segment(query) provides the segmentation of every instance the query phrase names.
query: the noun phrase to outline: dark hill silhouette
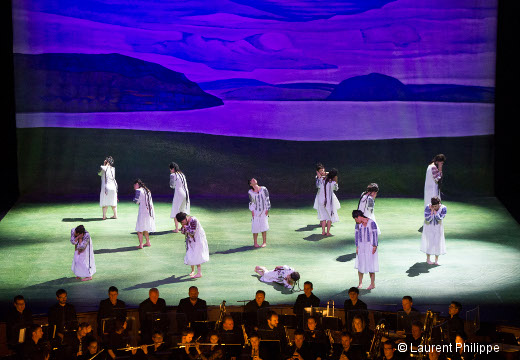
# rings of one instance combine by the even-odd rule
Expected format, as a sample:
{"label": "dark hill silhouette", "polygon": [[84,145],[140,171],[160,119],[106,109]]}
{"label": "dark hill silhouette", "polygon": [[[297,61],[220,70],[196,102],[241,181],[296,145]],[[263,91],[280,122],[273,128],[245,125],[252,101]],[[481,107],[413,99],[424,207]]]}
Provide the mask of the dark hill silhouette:
{"label": "dark hill silhouette", "polygon": [[353,77],[341,82],[326,100],[372,101],[406,101],[410,99],[411,93],[407,86],[398,80],[389,76],[376,73],[372,73],[367,75]]}
{"label": "dark hill silhouette", "polygon": [[184,110],[197,109],[223,105],[222,100],[205,92],[195,83],[187,79],[184,74],[170,70],[160,65],[118,54],[76,54],[51,53],[35,55],[14,54],[15,88],[17,112],[106,112],[129,111]]}

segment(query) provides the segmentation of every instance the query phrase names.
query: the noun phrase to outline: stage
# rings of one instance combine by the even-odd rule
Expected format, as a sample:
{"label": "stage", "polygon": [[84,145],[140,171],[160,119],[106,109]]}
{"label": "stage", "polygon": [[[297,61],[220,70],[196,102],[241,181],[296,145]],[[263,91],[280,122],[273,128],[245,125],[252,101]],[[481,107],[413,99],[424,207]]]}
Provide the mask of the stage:
{"label": "stage", "polygon": [[[95,201],[73,201],[66,203],[21,202],[14,206],[0,222],[0,301],[6,305],[16,294],[23,294],[34,313],[44,313],[49,305],[55,302],[55,290],[65,287],[70,301],[80,311],[96,310],[99,301],[107,297],[107,288],[113,284],[119,288],[120,298],[133,308],[147,297],[149,288],[157,287],[168,305],[177,305],[180,299],[187,296],[189,286],[196,285],[202,298],[210,305],[218,305],[225,299],[229,305],[241,305],[237,301],[253,298],[256,290],[263,289],[270,304],[293,304],[298,294],[281,287],[260,282],[253,270],[256,264],[272,268],[278,265],[288,265],[300,272],[302,281],[314,282],[314,292],[324,304],[333,299],[337,307],[343,305],[349,287],[357,285],[357,272],[354,268],[354,222],[350,214],[357,205],[357,199],[341,199],[340,222],[333,225],[331,237],[323,237],[313,207],[313,193],[300,200],[281,199],[271,194],[272,209],[270,215],[266,249],[253,249],[247,198],[192,198],[191,214],[198,218],[206,232],[210,251],[210,261],[202,265],[203,277],[195,280],[189,278],[190,267],[183,264],[185,250],[184,235],[171,233],[173,222],[170,218],[171,198],[155,198],[157,232],[151,235],[152,247],[139,250],[137,236],[134,230],[138,208],[128,197],[120,199],[117,220],[101,220],[101,210]],[[412,295],[415,306],[424,311],[431,306],[446,312],[450,300],[460,301],[464,306],[463,313],[478,305],[484,308],[514,309],[520,294],[520,246],[518,242],[519,226],[495,197],[445,202],[448,212],[445,222],[447,254],[440,257],[439,266],[425,264],[425,254],[419,251],[423,200],[415,198],[391,198],[377,197],[375,211],[381,231],[379,250],[380,272],[376,274],[376,288],[370,291],[360,290],[360,297],[371,309],[398,310],[403,295]],[[77,281],[70,268],[74,249],[69,240],[71,228],[83,223],[93,240],[97,272],[91,282]],[[492,318],[513,323],[518,320],[516,312],[497,319],[497,311]],[[369,278],[365,276],[364,288],[369,285]]]}

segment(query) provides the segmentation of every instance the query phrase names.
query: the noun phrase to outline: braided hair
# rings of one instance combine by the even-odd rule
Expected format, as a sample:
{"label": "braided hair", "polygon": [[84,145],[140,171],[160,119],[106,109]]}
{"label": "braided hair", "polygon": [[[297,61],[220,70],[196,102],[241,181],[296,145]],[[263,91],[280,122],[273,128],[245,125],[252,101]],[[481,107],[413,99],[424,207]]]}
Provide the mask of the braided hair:
{"label": "braided hair", "polygon": [[148,210],[150,217],[154,218],[153,210],[151,204],[151,193],[142,180],[138,179],[137,178],[134,182],[134,186],[136,184],[138,184],[140,188],[144,189],[145,195],[146,206]]}
{"label": "braided hair", "polygon": [[338,170],[334,168],[332,168],[328,173],[325,180],[324,184],[325,184],[324,188],[325,202],[325,206],[327,203],[327,189],[326,184],[329,182],[333,181],[333,180],[338,174]]}
{"label": "braided hair", "polygon": [[169,168],[175,172],[177,174],[179,174],[179,177],[181,181],[182,185],[186,195],[186,204],[189,204],[189,192],[187,186],[186,178],[184,174],[181,170],[178,164],[174,162],[172,162],[169,164]]}
{"label": "braided hair", "polygon": [[365,191],[362,193],[360,198],[358,202],[358,208],[359,210],[360,203],[364,196],[368,194],[368,193],[375,192],[377,193],[379,190],[378,184],[376,183],[370,183],[367,187]]}

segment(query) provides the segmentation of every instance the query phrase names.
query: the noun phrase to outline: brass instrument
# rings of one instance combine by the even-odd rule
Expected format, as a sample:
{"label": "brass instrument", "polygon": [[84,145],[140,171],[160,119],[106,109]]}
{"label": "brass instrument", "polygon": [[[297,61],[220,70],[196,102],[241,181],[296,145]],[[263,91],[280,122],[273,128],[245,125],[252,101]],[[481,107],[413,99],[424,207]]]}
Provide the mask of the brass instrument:
{"label": "brass instrument", "polygon": [[226,302],[224,299],[220,305],[220,308],[219,317],[215,324],[214,330],[218,330],[222,323],[224,317],[226,313],[226,305],[225,307]]}
{"label": "brass instrument", "polygon": [[[335,305],[334,300],[329,300],[327,303],[327,315],[325,316],[330,317],[334,317]],[[330,311],[329,308],[331,301],[332,303],[332,316],[329,311]]]}
{"label": "brass instrument", "polygon": [[381,340],[385,332],[385,323],[381,323],[376,326],[374,334],[369,351],[367,355],[368,360],[373,360],[379,357],[380,354]]}
{"label": "brass instrument", "polygon": [[[431,345],[432,341],[432,337],[433,329],[437,322],[437,313],[432,312],[431,310],[427,310],[425,319],[424,324],[422,338],[420,345],[422,349],[426,349]],[[411,353],[410,356],[416,358],[420,359],[424,359],[428,358],[428,353],[423,351],[416,353]]]}
{"label": "brass instrument", "polygon": [[326,329],[325,332],[329,338],[330,345],[329,356],[332,356],[334,351],[333,346],[335,342],[331,331],[330,329]]}
{"label": "brass instrument", "polygon": [[287,326],[284,326],[284,328],[286,339],[288,345],[291,346],[293,345],[292,341],[290,339],[288,332]]}
{"label": "brass instrument", "polygon": [[250,339],[248,337],[247,333],[245,329],[245,325],[243,323],[241,326],[244,338],[244,343],[243,347],[245,348],[247,346],[251,346]]}

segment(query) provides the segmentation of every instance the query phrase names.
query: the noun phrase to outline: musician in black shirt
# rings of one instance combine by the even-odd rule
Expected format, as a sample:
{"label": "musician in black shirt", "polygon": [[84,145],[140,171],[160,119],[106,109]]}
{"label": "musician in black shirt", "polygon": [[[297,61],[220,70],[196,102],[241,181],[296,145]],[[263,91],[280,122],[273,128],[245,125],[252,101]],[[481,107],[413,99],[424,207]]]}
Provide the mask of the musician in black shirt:
{"label": "musician in black shirt", "polygon": [[52,332],[55,328],[55,335],[63,339],[65,333],[69,331],[73,330],[77,328],[77,318],[75,308],[72,304],[67,303],[67,293],[65,289],[60,289],[56,291],[56,296],[58,303],[52,306],[49,310],[48,315],[48,319],[49,327]]}
{"label": "musician in black shirt", "polygon": [[164,332],[168,330],[168,320],[166,314],[166,303],[164,299],[159,297],[159,291],[156,287],[149,290],[149,298],[140,303],[139,308],[140,329],[143,343],[147,344],[151,342],[151,338],[153,333],[158,330]]}
{"label": "musician in black shirt", "polygon": [[25,300],[22,295],[17,295],[14,299],[14,306],[8,311],[6,325],[8,347],[16,352],[20,352],[23,346],[23,338],[21,343],[19,342],[20,338],[20,332],[22,329],[26,329],[25,336],[32,336],[27,330],[33,324],[32,313],[26,306]]}
{"label": "musician in black shirt", "polygon": [[319,307],[320,303],[320,299],[313,294],[313,283],[307,280],[304,284],[304,294],[298,295],[293,308],[293,311],[297,318],[298,328],[303,329],[304,327],[304,309],[310,307]]}
{"label": "musician in black shirt", "polygon": [[108,298],[101,301],[99,307],[97,315],[98,335],[102,337],[103,335],[107,335],[113,331],[115,319],[126,319],[127,315],[126,305],[124,301],[118,299],[118,290],[116,286],[111,286],[108,290]]}

